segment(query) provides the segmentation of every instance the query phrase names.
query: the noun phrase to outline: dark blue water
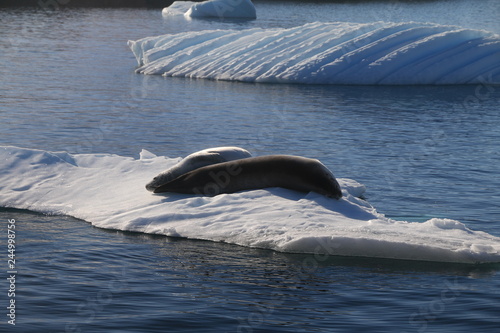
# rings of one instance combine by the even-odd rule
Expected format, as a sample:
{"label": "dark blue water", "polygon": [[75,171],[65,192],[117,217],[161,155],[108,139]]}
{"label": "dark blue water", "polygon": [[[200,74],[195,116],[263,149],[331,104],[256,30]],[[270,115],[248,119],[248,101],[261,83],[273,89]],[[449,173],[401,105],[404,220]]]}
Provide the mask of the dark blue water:
{"label": "dark blue water", "polygon": [[[353,178],[367,186],[366,198],[380,212],[396,219],[421,222],[431,217],[455,218],[471,228],[500,236],[500,117],[499,110],[500,90],[499,86],[377,87],[274,85],[178,79],[134,74],[135,60],[125,41],[176,31],[279,26],[288,27],[316,20],[370,21],[377,20],[423,20],[459,24],[455,16],[437,14],[449,8],[449,1],[421,4],[392,2],[362,7],[343,5],[303,5],[281,2],[274,4],[256,2],[260,19],[250,22],[190,21],[165,21],[157,10],[63,10],[55,12],[7,10],[0,11],[0,118],[0,144],[74,153],[110,153],[137,157],[142,147],[159,155],[180,156],[211,146],[236,145],[249,149],[253,154],[286,153],[316,157],[333,167],[337,177]],[[498,265],[476,266],[287,254],[223,244],[103,230],[69,217],[39,215],[25,211],[0,209],[2,267],[0,332],[26,332],[471,332],[495,332],[500,326]],[[495,14],[499,2],[491,1],[480,4],[460,0],[454,4],[465,27],[500,31]],[[7,228],[8,220],[16,219],[16,326],[7,325]]]}

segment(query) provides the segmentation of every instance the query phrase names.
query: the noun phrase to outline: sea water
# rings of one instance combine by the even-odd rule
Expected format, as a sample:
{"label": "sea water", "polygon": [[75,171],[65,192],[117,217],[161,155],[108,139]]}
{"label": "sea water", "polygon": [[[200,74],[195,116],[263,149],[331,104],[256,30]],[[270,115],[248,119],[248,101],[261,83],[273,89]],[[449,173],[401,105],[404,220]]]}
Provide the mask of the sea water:
{"label": "sea water", "polygon": [[[499,236],[499,160],[500,118],[498,114],[499,88],[486,82],[467,86],[321,86],[278,84],[254,84],[136,75],[136,62],[125,42],[163,34],[212,29],[289,28],[317,21],[364,23],[376,21],[402,22],[421,21],[500,33],[497,23],[498,2],[492,1],[477,5],[468,1],[409,3],[392,2],[357,5],[277,3],[255,2],[258,20],[240,21],[165,19],[158,10],[64,10],[47,13],[42,10],[2,10],[0,42],[3,46],[0,90],[1,144],[46,151],[64,151],[70,154],[115,154],[136,159],[143,148],[159,156],[180,157],[211,146],[238,145],[257,155],[283,153],[319,158],[339,177],[354,179],[367,187],[364,198],[387,218],[420,223],[436,217],[458,220],[472,230]],[[0,330],[26,332],[131,332],[162,331],[183,332],[346,332],[363,330],[373,332],[402,332],[495,331],[499,326],[498,290],[500,286],[497,265],[468,265],[287,253],[227,244],[94,228],[83,220],[2,208],[3,267],[7,267],[7,224],[16,220],[16,296],[6,296],[10,286],[4,278],[2,302],[7,307],[11,298],[16,300],[16,326],[9,325],[6,309]]]}

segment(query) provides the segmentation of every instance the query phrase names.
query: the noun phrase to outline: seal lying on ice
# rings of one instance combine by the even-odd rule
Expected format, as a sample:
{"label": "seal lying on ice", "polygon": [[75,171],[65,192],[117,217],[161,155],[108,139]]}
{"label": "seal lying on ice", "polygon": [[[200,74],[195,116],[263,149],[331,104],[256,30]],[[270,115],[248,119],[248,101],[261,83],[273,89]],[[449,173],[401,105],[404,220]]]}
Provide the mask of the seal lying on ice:
{"label": "seal lying on ice", "polygon": [[169,192],[198,194],[209,196],[213,196],[223,193],[232,193],[240,191],[273,187],[280,187],[305,192],[313,191],[332,198],[338,199],[342,197],[341,188],[331,171],[318,160],[303,157],[286,155],[270,155],[268,156],[252,157],[204,166],[184,174],[155,188],[153,193]]}
{"label": "seal lying on ice", "polygon": [[211,148],[199,151],[189,155],[183,159],[177,164],[156,176],[153,180],[146,185],[147,190],[152,191],[182,175],[196,169],[209,165],[245,158],[251,157],[251,154],[247,150],[237,147],[217,147],[215,148]]}

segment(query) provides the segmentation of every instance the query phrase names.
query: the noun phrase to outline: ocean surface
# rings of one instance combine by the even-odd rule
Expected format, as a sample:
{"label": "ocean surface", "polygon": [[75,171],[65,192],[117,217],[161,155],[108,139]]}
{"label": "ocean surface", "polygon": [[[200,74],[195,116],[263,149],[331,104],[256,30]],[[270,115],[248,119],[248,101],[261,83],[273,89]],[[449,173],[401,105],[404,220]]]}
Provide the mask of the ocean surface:
{"label": "ocean surface", "polygon": [[[352,179],[367,186],[363,198],[390,220],[424,223],[432,218],[459,220],[472,234],[483,232],[500,238],[500,135],[500,86],[490,84],[487,78],[471,85],[319,85],[276,83],[249,83],[136,74],[137,61],[126,42],[147,37],[207,30],[288,29],[316,22],[371,23],[380,21],[397,23],[424,22],[499,33],[499,1],[459,1],[387,2],[348,4],[255,1],[257,20],[186,19],[182,17],[163,17],[160,10],[120,9],[65,9],[49,12],[39,9],[1,9],[0,14],[0,145],[45,152],[67,152],[68,156],[91,156],[94,161],[121,161],[122,157],[138,159],[143,148],[159,157],[178,158],[208,147],[235,145],[249,150],[253,155],[291,154],[320,159],[337,177]],[[500,264],[468,264],[282,252],[233,244],[97,227],[87,220],[58,214],[53,202],[43,215],[44,197],[33,203],[37,209],[15,209],[4,200],[0,209],[2,266],[0,332],[485,332],[496,332],[500,326]],[[19,172],[32,161],[27,159],[0,172],[19,178],[20,188],[39,175]],[[9,268],[8,233],[15,224],[15,266]],[[97,216],[102,208],[89,199],[81,204],[88,216]],[[61,205],[82,201],[83,184],[66,201],[58,196]],[[8,305],[15,299],[15,326],[10,324]],[[103,180],[103,193],[120,179]],[[112,163],[103,163],[113,177],[117,176]],[[34,170],[43,169],[43,161],[38,160]],[[15,274],[15,283],[6,279]]]}

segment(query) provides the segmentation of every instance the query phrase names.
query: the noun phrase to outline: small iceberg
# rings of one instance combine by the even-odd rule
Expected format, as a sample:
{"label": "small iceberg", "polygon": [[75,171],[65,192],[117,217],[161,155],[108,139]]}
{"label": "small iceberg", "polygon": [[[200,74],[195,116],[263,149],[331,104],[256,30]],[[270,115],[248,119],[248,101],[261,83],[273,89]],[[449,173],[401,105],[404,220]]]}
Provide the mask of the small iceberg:
{"label": "small iceberg", "polygon": [[219,18],[223,19],[228,18],[235,18],[256,19],[256,10],[254,5],[251,0],[210,0],[199,3],[191,1],[176,1],[171,5],[162,10],[163,17],[183,15],[188,18]]}

